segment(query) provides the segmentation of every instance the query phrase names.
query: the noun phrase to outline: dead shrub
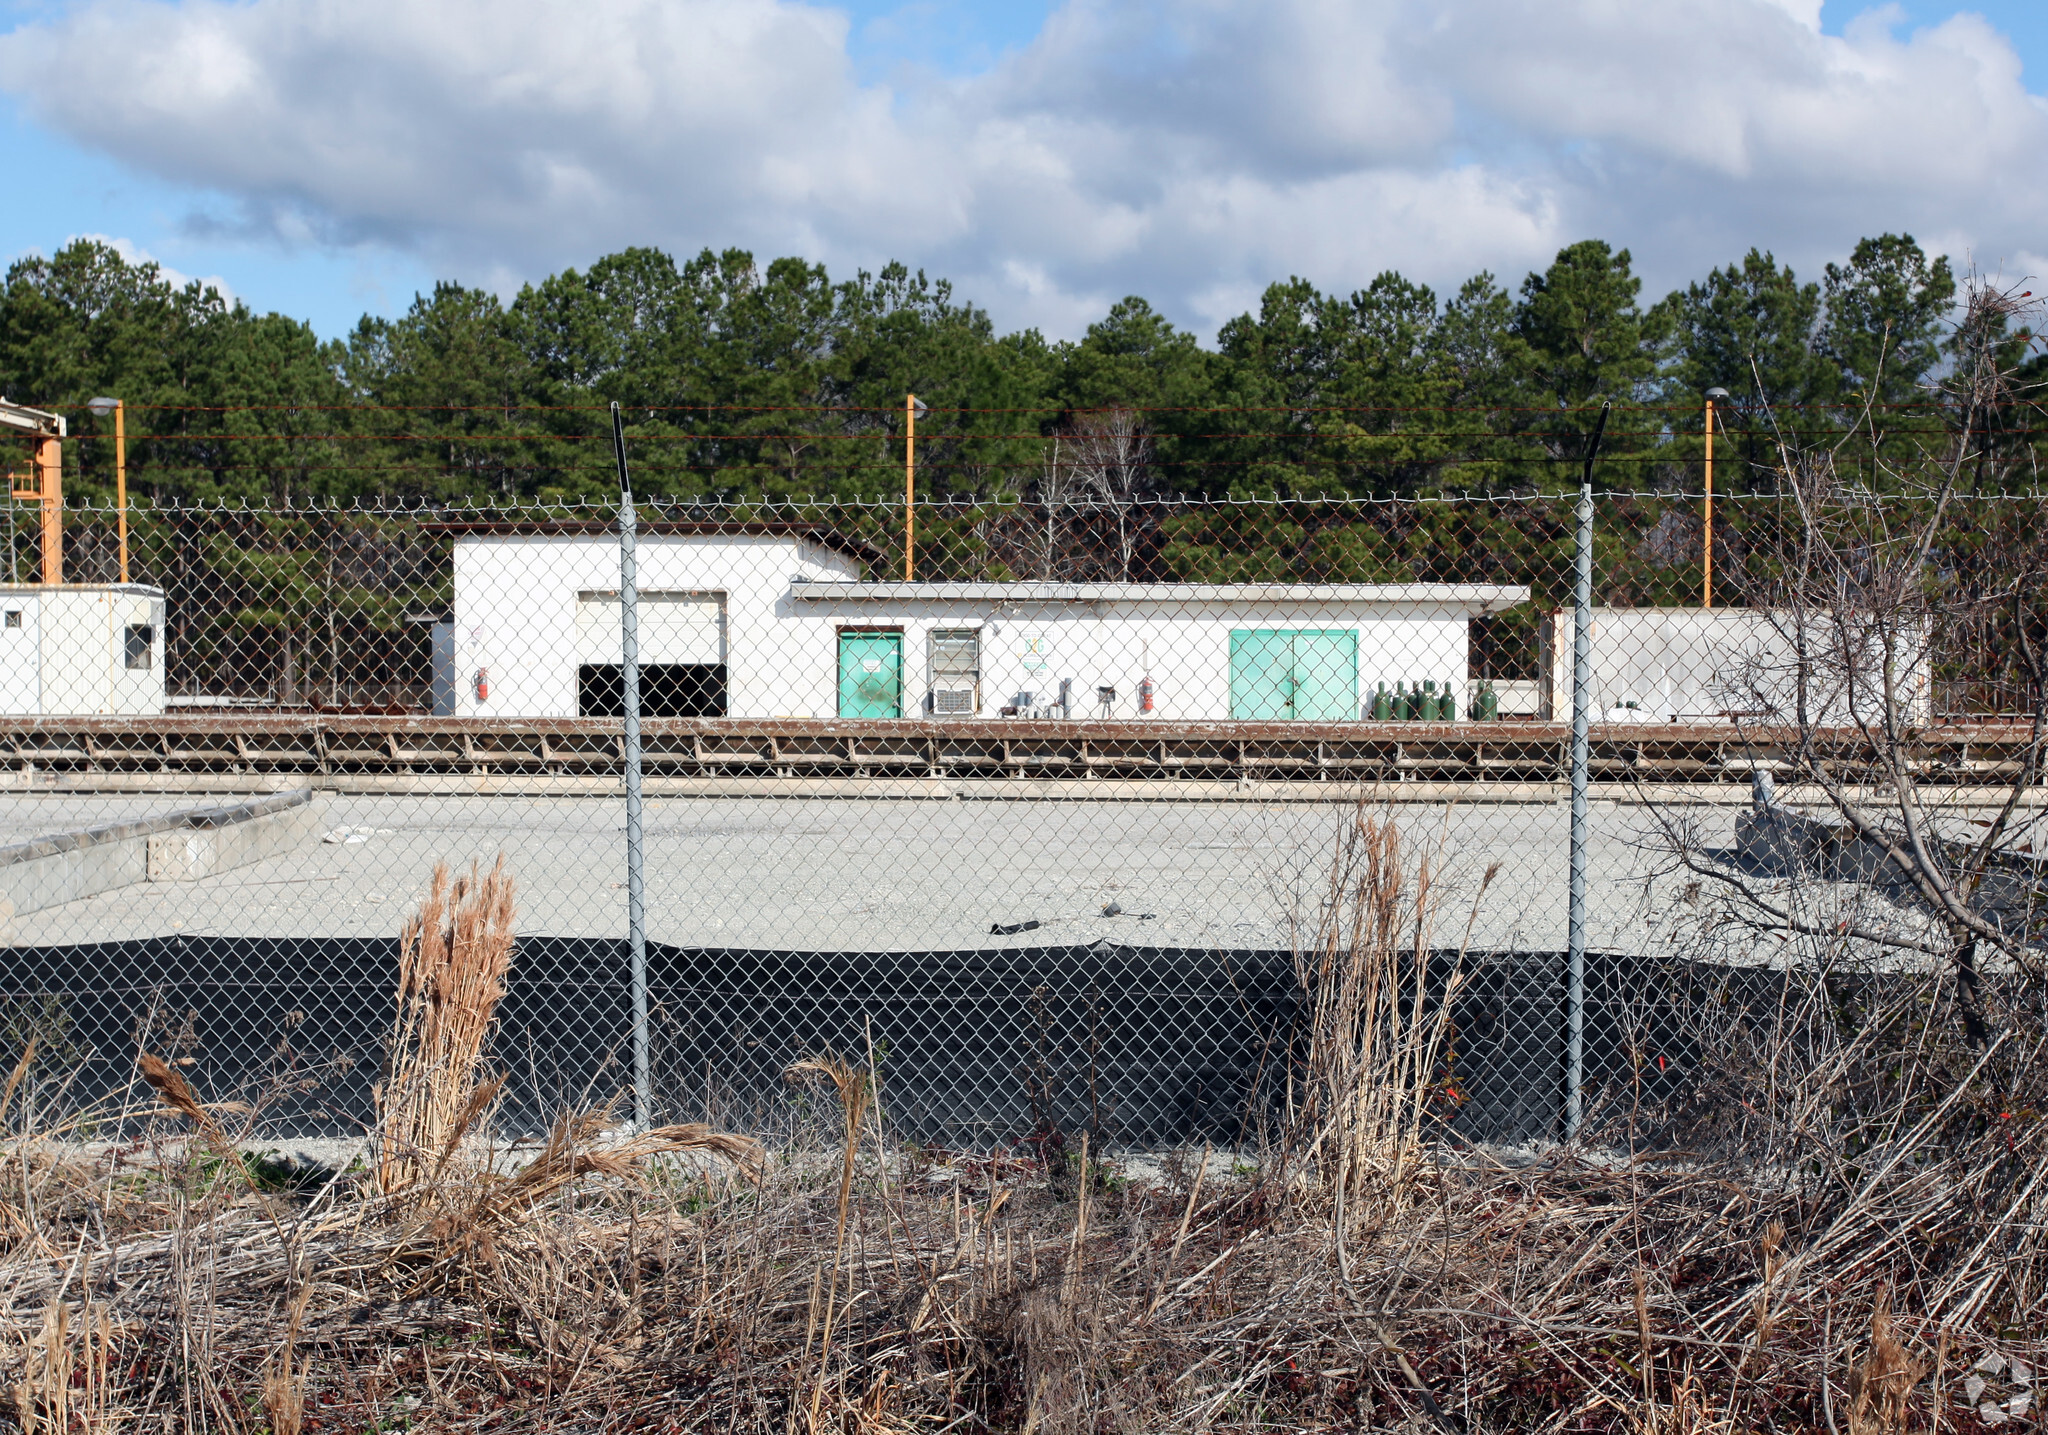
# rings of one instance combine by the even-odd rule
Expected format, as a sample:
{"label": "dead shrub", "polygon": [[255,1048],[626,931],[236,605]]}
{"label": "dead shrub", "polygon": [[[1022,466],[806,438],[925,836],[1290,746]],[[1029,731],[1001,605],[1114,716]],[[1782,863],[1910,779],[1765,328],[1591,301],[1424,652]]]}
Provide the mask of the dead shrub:
{"label": "dead shrub", "polygon": [[[1437,853],[1425,847],[1411,862],[1392,817],[1358,806],[1347,822],[1328,868],[1318,921],[1309,944],[1297,947],[1295,959],[1309,1018],[1305,1073],[1292,1142],[1316,1169],[1333,1202],[1341,1231],[1382,1218],[1406,1199],[1433,1127],[1432,1101],[1449,1051],[1451,1011],[1463,979],[1463,945],[1448,968],[1433,970],[1437,916],[1443,898]],[[1473,900],[1473,919],[1497,869],[1488,869]]]}
{"label": "dead shrub", "polygon": [[446,865],[436,864],[425,902],[404,927],[401,942],[396,1018],[387,1076],[378,1089],[378,1184],[386,1195],[408,1190],[443,1173],[462,1140],[482,1119],[501,1086],[499,1079],[479,1080],[482,1061],[515,946],[514,885],[501,857],[481,879],[475,870],[451,882]]}
{"label": "dead shrub", "polygon": [[1932,1367],[1910,1355],[1899,1341],[1892,1325],[1889,1292],[1881,1296],[1872,1311],[1869,1349],[1861,1363],[1852,1372],[1849,1379],[1851,1406],[1848,1416],[1848,1435],[1897,1435],[1907,1429],[1912,1392]]}

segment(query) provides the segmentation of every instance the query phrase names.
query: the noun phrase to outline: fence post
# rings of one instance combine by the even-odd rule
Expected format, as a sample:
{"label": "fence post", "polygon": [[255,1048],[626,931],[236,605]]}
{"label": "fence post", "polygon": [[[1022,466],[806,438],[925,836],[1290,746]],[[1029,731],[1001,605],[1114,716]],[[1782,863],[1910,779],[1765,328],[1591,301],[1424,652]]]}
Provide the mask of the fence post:
{"label": "fence post", "polygon": [[635,1123],[643,1131],[653,1126],[649,1000],[646,962],[641,742],[637,633],[636,517],[630,490],[620,405],[611,404],[615,455],[620,491],[619,519],[622,628],[621,694],[623,722],[623,762],[626,805],[627,877]]}
{"label": "fence post", "polygon": [[1593,465],[1612,404],[1604,401],[1587,452],[1576,516],[1576,555],[1574,598],[1574,653],[1570,795],[1566,1088],[1565,1139],[1577,1139],[1583,1118],[1588,812],[1590,746],[1593,532]]}

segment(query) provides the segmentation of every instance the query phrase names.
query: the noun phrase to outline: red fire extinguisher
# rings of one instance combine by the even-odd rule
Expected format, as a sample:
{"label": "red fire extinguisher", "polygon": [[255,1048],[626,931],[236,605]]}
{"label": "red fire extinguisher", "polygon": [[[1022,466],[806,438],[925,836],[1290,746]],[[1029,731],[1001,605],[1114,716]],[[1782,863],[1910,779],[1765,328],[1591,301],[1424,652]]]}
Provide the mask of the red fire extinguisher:
{"label": "red fire extinguisher", "polygon": [[1148,713],[1155,711],[1154,686],[1151,677],[1148,675],[1142,678],[1138,688],[1139,704],[1139,712]]}
{"label": "red fire extinguisher", "polygon": [[474,683],[475,695],[478,701],[486,701],[489,696],[489,674],[487,668],[480,668],[475,672]]}

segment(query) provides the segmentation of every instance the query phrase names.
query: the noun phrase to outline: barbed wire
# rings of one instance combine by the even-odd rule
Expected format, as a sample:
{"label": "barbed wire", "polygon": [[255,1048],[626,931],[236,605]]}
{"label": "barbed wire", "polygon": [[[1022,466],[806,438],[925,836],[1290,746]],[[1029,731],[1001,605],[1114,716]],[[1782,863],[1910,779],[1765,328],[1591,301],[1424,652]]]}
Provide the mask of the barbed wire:
{"label": "barbed wire", "polygon": [[[567,497],[552,500],[511,493],[491,502],[470,495],[366,505],[360,494],[343,501],[286,494],[280,501],[237,496],[208,499],[171,495],[155,500],[131,496],[129,512],[273,512],[386,511],[405,514],[439,511],[493,512],[586,510],[611,516],[617,512],[615,501]],[[1112,512],[1178,505],[1201,508],[1320,506],[1337,507],[1377,507],[1572,504],[1577,493],[1461,493],[1387,496],[1323,493],[1290,496],[1260,495],[1148,494],[1124,504],[1092,498],[1062,499],[1055,506],[1063,510]],[[636,494],[636,504],[718,513],[765,508],[902,510],[902,497],[776,497],[717,499]],[[1045,502],[1013,493],[978,497],[955,495],[917,496],[917,508],[974,510],[979,508],[1044,509]],[[1596,502],[1701,502],[1709,496],[1698,490],[1600,490]],[[92,495],[83,501],[66,500],[65,512],[78,516],[118,516],[119,506]],[[1715,491],[1714,503],[1761,506],[1783,503],[1784,495]],[[1971,501],[2033,505],[2040,497],[2033,494],[1974,494]],[[23,504],[19,511],[34,513],[33,505]]]}
{"label": "barbed wire", "polygon": [[[1589,406],[1481,404],[1455,405],[1151,405],[1124,403],[1085,405],[1052,403],[1028,406],[978,407],[932,404],[929,414],[1104,413],[1507,413],[1565,415],[1597,413]],[[127,412],[574,412],[609,414],[609,401],[589,404],[492,403],[486,404],[287,403],[279,404],[212,405],[127,403]],[[624,404],[631,412],[795,412],[901,414],[901,402],[882,405],[823,404]],[[1839,411],[1911,412],[1954,405],[1955,400],[1935,393],[1923,399],[1866,404],[1854,394],[1837,401],[1762,404],[1753,407],[1774,412]],[[1684,401],[1618,400],[1616,406],[1640,410],[1698,414],[1703,402],[1690,398]],[[2012,399],[1974,406],[1997,408],[2040,407],[2040,399]],[[56,409],[87,409],[85,401],[56,404]]]}

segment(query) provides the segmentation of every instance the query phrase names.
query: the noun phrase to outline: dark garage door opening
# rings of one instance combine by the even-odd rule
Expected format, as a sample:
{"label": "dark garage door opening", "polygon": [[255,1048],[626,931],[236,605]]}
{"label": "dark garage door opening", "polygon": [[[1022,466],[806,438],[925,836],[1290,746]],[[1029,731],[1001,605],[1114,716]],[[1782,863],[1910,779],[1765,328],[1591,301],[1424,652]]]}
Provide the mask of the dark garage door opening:
{"label": "dark garage door opening", "polygon": [[[647,663],[639,666],[641,713],[650,717],[724,717],[727,711],[727,672],[725,664]],[[578,670],[578,713],[586,717],[623,717],[623,681],[621,664],[582,664]]]}

